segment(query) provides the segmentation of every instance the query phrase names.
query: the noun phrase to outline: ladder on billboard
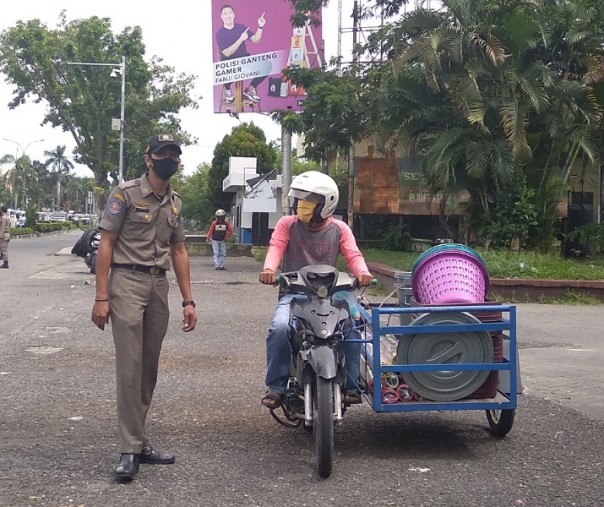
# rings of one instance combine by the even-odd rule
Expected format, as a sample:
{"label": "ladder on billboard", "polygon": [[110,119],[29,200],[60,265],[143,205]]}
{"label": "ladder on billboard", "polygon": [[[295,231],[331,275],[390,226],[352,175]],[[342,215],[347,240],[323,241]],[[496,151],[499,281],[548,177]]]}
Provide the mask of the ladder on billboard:
{"label": "ladder on billboard", "polygon": [[[298,66],[307,68],[311,68],[311,58],[316,61],[318,68],[322,65],[321,59],[314,35],[309,21],[302,27],[297,27],[293,28],[293,32],[287,65],[289,67],[294,66]],[[306,45],[310,42],[310,48]],[[307,37],[309,40],[307,43]]]}

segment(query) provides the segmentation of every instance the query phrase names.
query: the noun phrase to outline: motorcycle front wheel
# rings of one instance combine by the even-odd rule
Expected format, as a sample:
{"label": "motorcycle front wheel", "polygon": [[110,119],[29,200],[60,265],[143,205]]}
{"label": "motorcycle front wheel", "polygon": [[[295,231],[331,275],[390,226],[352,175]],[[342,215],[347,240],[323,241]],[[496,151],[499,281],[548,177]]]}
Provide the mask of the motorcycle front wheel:
{"label": "motorcycle front wheel", "polygon": [[317,471],[320,477],[325,478],[329,477],[332,471],[334,448],[333,400],[333,382],[317,376],[313,404],[313,435],[315,446],[315,451],[317,466]]}

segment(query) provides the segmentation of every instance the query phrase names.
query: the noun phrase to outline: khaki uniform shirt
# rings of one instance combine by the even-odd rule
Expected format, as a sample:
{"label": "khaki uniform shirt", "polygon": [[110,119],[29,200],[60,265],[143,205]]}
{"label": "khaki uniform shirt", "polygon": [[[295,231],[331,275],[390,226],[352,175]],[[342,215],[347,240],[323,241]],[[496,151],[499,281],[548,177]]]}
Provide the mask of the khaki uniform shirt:
{"label": "khaki uniform shirt", "polygon": [[7,214],[3,214],[1,218],[0,219],[0,240],[6,240],[10,239],[10,235],[9,233],[11,225],[10,220],[10,219]]}
{"label": "khaki uniform shirt", "polygon": [[114,248],[112,262],[118,264],[132,264],[170,269],[170,244],[186,241],[181,217],[182,205],[182,198],[169,187],[162,200],[154,193],[146,175],[140,178],[122,183],[115,188],[111,194],[103,217],[98,227],[118,235]]}

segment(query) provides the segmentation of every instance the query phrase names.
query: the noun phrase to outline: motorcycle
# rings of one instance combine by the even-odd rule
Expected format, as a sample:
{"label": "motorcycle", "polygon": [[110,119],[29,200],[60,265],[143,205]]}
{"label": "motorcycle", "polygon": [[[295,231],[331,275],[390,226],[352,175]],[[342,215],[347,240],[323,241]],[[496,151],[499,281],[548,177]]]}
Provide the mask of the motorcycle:
{"label": "motorcycle", "polygon": [[360,317],[355,309],[353,292],[357,287],[357,279],[328,265],[309,265],[297,271],[283,273],[276,279],[283,293],[306,295],[291,301],[292,324],[294,331],[291,343],[292,355],[290,365],[290,380],[280,408],[283,416],[273,408],[269,412],[281,424],[294,428],[304,425],[305,429],[312,430],[319,477],[331,476],[334,450],[334,424],[340,424],[348,404],[345,402],[344,389],[346,378],[344,347],[343,343],[355,327],[355,317]]}
{"label": "motorcycle", "polygon": [[101,234],[99,228],[86,230],[75,244],[71,251],[71,253],[83,258],[91,273],[95,275],[95,268],[96,260]]}

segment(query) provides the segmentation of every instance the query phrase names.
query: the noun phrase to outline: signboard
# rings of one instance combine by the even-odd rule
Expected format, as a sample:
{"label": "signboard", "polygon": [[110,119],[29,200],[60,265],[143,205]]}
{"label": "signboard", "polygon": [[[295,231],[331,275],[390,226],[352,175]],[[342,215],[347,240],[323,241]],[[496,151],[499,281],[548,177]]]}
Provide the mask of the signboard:
{"label": "signboard", "polygon": [[272,213],[276,212],[276,198],[275,191],[272,187],[269,181],[263,180],[253,188],[248,188],[243,195],[243,201],[242,212],[257,212]]}
{"label": "signboard", "polygon": [[306,96],[304,89],[288,81],[283,75],[283,70],[289,67],[319,68],[323,63],[322,36],[321,26],[313,27],[309,24],[300,28],[292,28],[290,19],[294,11],[288,0],[212,0],[212,36],[213,58],[212,70],[214,95],[214,113],[268,112],[284,109],[301,110]]}

